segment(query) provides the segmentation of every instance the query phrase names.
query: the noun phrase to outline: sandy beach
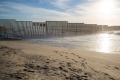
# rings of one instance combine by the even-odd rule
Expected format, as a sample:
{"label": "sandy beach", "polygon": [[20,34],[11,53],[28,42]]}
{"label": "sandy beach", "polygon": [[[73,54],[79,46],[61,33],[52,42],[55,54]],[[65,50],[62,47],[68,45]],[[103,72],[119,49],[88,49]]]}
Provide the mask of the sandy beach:
{"label": "sandy beach", "polygon": [[120,80],[120,54],[108,54],[95,52],[82,50],[78,49],[67,48],[59,47],[53,47],[45,45],[35,44],[30,43],[26,41],[21,41],[17,40],[19,41],[0,41],[0,80]]}

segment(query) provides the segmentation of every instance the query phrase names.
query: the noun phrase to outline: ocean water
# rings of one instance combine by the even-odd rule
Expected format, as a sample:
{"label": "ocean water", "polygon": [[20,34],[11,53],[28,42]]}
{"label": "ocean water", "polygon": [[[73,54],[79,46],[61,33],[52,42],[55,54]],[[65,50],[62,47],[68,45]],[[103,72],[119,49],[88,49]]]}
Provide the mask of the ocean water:
{"label": "ocean water", "polygon": [[119,55],[120,51],[120,31],[111,31],[107,32],[104,32],[95,34],[91,34],[78,36],[68,36],[70,37],[64,36],[54,36],[44,37],[40,37],[36,38],[28,39],[31,43],[38,44],[45,44],[51,46],[62,47],[75,48],[87,50],[99,52],[110,53],[118,53]]}

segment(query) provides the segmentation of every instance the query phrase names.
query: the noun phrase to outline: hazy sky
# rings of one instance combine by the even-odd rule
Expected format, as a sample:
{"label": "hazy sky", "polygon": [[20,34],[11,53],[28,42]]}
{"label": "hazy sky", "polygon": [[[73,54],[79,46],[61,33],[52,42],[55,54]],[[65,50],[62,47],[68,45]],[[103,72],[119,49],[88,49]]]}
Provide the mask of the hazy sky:
{"label": "hazy sky", "polygon": [[1,19],[6,18],[20,20],[27,20],[38,21],[55,20],[62,20],[72,22],[79,22],[90,23],[101,24],[116,25],[120,25],[120,0],[0,0],[0,17]]}

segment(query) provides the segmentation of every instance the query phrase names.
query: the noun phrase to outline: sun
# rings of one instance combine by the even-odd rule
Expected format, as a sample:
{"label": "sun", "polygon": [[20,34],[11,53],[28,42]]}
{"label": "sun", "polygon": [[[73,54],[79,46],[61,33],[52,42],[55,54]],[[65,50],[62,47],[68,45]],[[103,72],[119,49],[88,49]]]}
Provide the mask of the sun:
{"label": "sun", "polygon": [[99,4],[98,5],[98,9],[99,13],[104,14],[110,14],[114,13],[114,10],[116,6],[115,1],[116,0],[100,0]]}

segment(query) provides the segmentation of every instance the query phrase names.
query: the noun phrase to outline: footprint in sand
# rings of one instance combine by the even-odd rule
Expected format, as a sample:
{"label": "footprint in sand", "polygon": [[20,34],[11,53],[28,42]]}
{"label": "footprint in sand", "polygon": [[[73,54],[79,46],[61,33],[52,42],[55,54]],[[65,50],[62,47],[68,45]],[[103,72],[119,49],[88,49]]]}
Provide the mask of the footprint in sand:
{"label": "footprint in sand", "polygon": [[56,53],[58,53],[58,51],[53,51]]}
{"label": "footprint in sand", "polygon": [[24,79],[29,77],[24,73],[13,73],[11,74],[6,74],[9,75],[11,77],[16,79],[17,80],[26,80]]}
{"label": "footprint in sand", "polygon": [[56,62],[56,60],[52,60],[52,62]]}
{"label": "footprint in sand", "polygon": [[75,62],[77,63],[79,62],[74,59],[71,59]]}
{"label": "footprint in sand", "polygon": [[66,59],[69,59],[68,56],[65,56]]}
{"label": "footprint in sand", "polygon": [[48,64],[51,62],[46,61],[48,62],[44,62]]}
{"label": "footprint in sand", "polygon": [[45,59],[49,61],[51,59]]}
{"label": "footprint in sand", "polygon": [[78,56],[79,59],[83,57]]}
{"label": "footprint in sand", "polygon": [[60,62],[59,64],[61,65],[64,64]]}
{"label": "footprint in sand", "polygon": [[67,66],[71,67],[72,66],[70,62],[67,62]]}
{"label": "footprint in sand", "polygon": [[69,59],[67,56],[66,59]]}
{"label": "footprint in sand", "polygon": [[70,53],[74,55],[76,54],[72,53]]}
{"label": "footprint in sand", "polygon": [[27,72],[31,72],[32,73],[36,71],[28,69],[23,69],[23,71]]}
{"label": "footprint in sand", "polygon": [[108,74],[106,73],[104,73],[105,76],[109,76],[110,80],[116,80]]}
{"label": "footprint in sand", "polygon": [[110,77],[108,77],[112,80],[116,80],[114,78]]}
{"label": "footprint in sand", "polygon": [[64,66],[59,66],[58,68],[62,71],[67,72],[68,74],[68,70],[64,68],[66,67]]}
{"label": "footprint in sand", "polygon": [[80,64],[85,68],[86,68],[85,64],[83,63]]}
{"label": "footprint in sand", "polygon": [[116,66],[115,69],[119,70],[118,66],[117,68]]}
{"label": "footprint in sand", "polygon": [[59,54],[60,56],[64,56],[60,53]]}

